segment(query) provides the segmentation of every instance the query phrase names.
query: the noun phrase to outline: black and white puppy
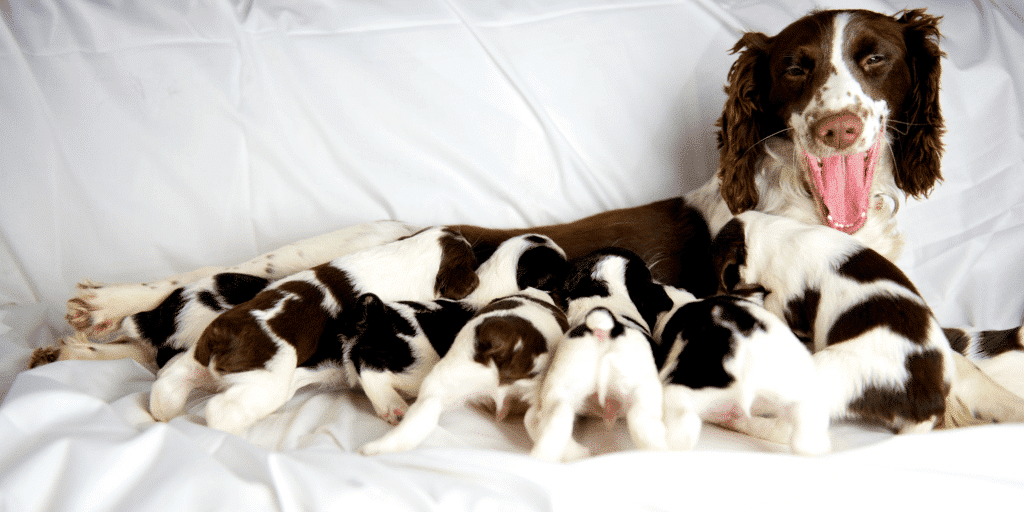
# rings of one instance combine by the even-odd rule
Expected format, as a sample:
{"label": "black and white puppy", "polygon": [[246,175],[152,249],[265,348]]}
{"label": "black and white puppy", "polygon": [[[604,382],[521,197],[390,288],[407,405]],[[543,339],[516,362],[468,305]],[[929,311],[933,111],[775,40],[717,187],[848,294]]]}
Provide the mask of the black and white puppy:
{"label": "black and white puppy", "polygon": [[[470,246],[462,236],[448,228],[437,227],[427,229],[393,242],[336,258],[330,262],[277,281],[250,300],[220,315],[210,323],[192,349],[163,368],[153,386],[150,407],[155,418],[164,421],[180,414],[189,392],[196,387],[213,388],[220,390],[205,406],[208,426],[240,435],[254,422],[279,408],[296,391],[292,380],[299,365],[316,366],[338,352],[334,328],[343,310],[353,306],[360,295],[373,292],[385,300],[432,300],[443,297],[461,300],[477,287],[476,260]],[[320,341],[326,331],[327,343]]]}
{"label": "black and white puppy", "polygon": [[37,349],[30,364],[30,368],[58,360],[75,359],[90,360],[110,360],[131,358],[155,372],[162,367],[174,356],[193,346],[210,322],[222,312],[251,299],[268,285],[268,279],[245,274],[226,272],[206,277],[174,289],[154,310],[139,312],[127,317],[122,321],[119,335],[115,341],[101,343],[89,341],[82,332],[60,342],[55,352],[51,348]]}
{"label": "black and white puppy", "polygon": [[569,460],[587,455],[587,450],[571,438],[576,415],[588,413],[604,418],[609,424],[624,415],[635,445],[642,449],[667,449],[663,417],[663,390],[653,356],[650,330],[658,311],[670,307],[671,303],[663,288],[653,281],[645,262],[634,253],[620,249],[603,249],[575,261],[561,292],[571,329],[559,343],[538,393],[525,418],[527,429],[535,443],[531,455],[546,460]]}
{"label": "black and white puppy", "polygon": [[423,380],[431,369],[447,352],[459,330],[467,323],[477,310],[493,299],[532,287],[549,291],[564,279],[567,265],[564,253],[549,237],[529,234],[512,238],[502,243],[477,271],[480,285],[462,301],[441,300],[430,302],[411,302],[385,303],[372,294],[363,296],[350,316],[353,320],[340,322],[340,336],[345,370],[350,386],[361,385],[379,415],[389,423],[397,424],[409,407],[398,391],[408,396],[416,396]]}
{"label": "black and white puppy", "polygon": [[665,419],[669,448],[687,450],[696,444],[703,420],[744,432],[755,430],[763,422],[751,413],[756,398],[770,406],[772,413],[793,425],[790,446],[794,453],[810,455],[827,452],[830,448],[828,434],[829,412],[821,398],[815,366],[810,352],[795,336],[785,322],[752,300],[735,296],[721,295],[698,300],[688,291],[665,286],[675,305],[672,310],[661,315],[655,328],[655,337],[661,341],[655,349],[655,356],[665,388],[664,395]]}
{"label": "black and white puppy", "polygon": [[441,414],[446,410],[466,402],[494,402],[499,422],[511,408],[533,395],[547,366],[550,352],[568,327],[564,314],[555,304],[548,293],[534,288],[528,288],[520,293],[497,299],[481,309],[459,333],[447,354],[436,364],[423,381],[416,401],[411,405],[401,423],[381,438],[362,446],[361,451],[365,456],[409,450],[420,444],[438,424]]}
{"label": "black and white puppy", "polygon": [[[832,418],[852,418],[882,424],[898,432],[924,432],[943,422],[948,404],[964,404],[974,416],[997,421],[1024,421],[1024,401],[999,386],[958,353],[954,352],[926,303],[906,276],[890,261],[843,232],[757,212],[744,212],[725,225],[712,244],[712,255],[722,288],[728,291],[760,286],[767,290],[765,308],[787,321],[792,330],[810,343],[826,403]],[[767,437],[786,443],[788,426]]]}

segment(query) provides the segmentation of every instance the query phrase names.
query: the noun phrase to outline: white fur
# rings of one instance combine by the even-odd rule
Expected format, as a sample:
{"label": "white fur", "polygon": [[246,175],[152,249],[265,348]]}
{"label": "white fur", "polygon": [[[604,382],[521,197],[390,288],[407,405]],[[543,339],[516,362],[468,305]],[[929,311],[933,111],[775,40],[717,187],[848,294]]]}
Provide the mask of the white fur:
{"label": "white fur", "polygon": [[669,379],[676,368],[683,347],[690,342],[710,342],[706,340],[663,339],[664,329],[680,307],[696,301],[688,292],[666,287],[674,302],[672,310],[660,316],[655,333],[661,343],[672,343],[669,355],[661,369],[661,379],[666,382],[664,405],[669,448],[687,450],[696,444],[701,428],[701,419],[723,425],[739,431],[751,431],[757,428],[760,419],[753,417],[751,408],[757,398],[772,406],[772,413],[793,426],[789,443],[795,453],[809,455],[824,453],[831,449],[828,435],[829,413],[822,402],[816,369],[810,353],[799,341],[782,320],[752,301],[739,299],[734,302],[764,326],[745,336],[732,324],[720,317],[712,317],[713,323],[730,331],[733,353],[721,363],[726,372],[735,379],[727,388],[708,386],[697,389],[671,383]]}
{"label": "white fur", "polygon": [[[642,449],[667,450],[663,412],[663,392],[649,341],[650,329],[632,301],[625,281],[626,259],[620,256],[606,256],[597,261],[587,278],[604,284],[609,292],[609,296],[585,296],[569,301],[567,311],[571,334],[576,326],[586,325],[590,332],[578,336],[566,335],[559,344],[536,399],[528,410],[525,420],[528,431],[535,442],[531,455],[546,460],[569,460],[587,455],[587,450],[572,439],[572,428],[577,414],[596,408],[608,422],[624,412],[635,446]],[[616,323],[624,327],[622,334],[614,337],[609,332]],[[618,404],[622,410],[617,412],[611,404]]]}
{"label": "white fur", "polygon": [[[363,446],[360,451],[367,456],[409,450],[420,444],[436,427],[443,412],[462,403],[485,401],[494,402],[499,417],[503,416],[508,402],[526,399],[534,393],[540,378],[522,379],[507,385],[500,385],[498,368],[492,364],[486,365],[474,361],[476,350],[476,328],[487,319],[513,315],[528,320],[547,340],[547,350],[551,351],[563,333],[561,325],[550,309],[525,299],[521,306],[510,310],[495,310],[478,314],[460,331],[448,353],[437,363],[422,382],[417,400],[410,407],[399,425],[379,439]],[[522,295],[553,305],[549,294],[529,287]],[[541,375],[547,365],[548,355],[544,354],[535,361],[535,370]]]}

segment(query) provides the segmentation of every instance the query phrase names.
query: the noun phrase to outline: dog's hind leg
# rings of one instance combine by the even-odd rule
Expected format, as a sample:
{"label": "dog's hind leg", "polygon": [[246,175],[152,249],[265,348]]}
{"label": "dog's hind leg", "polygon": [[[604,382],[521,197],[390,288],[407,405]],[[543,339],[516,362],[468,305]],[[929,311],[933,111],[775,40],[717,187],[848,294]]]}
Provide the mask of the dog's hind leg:
{"label": "dog's hind leg", "polygon": [[101,338],[116,331],[125,317],[155,308],[175,289],[206,277],[222,272],[240,273],[275,280],[329,261],[339,256],[367,248],[381,245],[415,233],[416,227],[394,221],[379,221],[356,225],[293,243],[230,268],[208,267],[147,283],[105,284],[84,280],[79,284],[76,296],[67,301],[66,319],[71,326],[93,338]]}
{"label": "dog's hind leg", "polygon": [[956,410],[964,408],[976,418],[985,422],[1024,422],[1024,398],[1010,392],[984,373],[973,363],[958,353],[952,353],[956,368],[950,392],[947,398],[947,410],[945,426],[955,426],[960,423],[953,415]]}
{"label": "dog's hind leg", "polygon": [[377,415],[392,425],[397,425],[405,415],[409,407],[408,403],[403,399],[395,389],[393,377],[387,372],[383,372],[364,369],[358,374],[363,390],[369,399]]}
{"label": "dog's hind leg", "polygon": [[[275,355],[268,361],[263,369],[249,370],[222,376],[223,390],[210,399],[206,407],[206,420],[209,427],[240,436],[244,435],[252,424],[274,412],[288,401],[294,391],[292,384],[296,367],[296,352],[292,347],[282,344]],[[215,361],[211,361],[211,366],[215,366]]]}
{"label": "dog's hind leg", "polygon": [[158,421],[168,421],[182,413],[187,399],[194,388],[209,389],[215,385],[214,380],[208,369],[193,358],[193,349],[174,357],[160,371],[152,387],[150,395],[150,410],[153,417]]}
{"label": "dog's hind leg", "polygon": [[702,427],[702,422],[691,390],[687,387],[675,384],[668,384],[664,390],[664,420],[666,431],[666,441],[669,448],[675,450],[691,450],[697,443]]}
{"label": "dog's hind leg", "polygon": [[392,430],[377,440],[366,444],[359,451],[365,455],[375,455],[409,450],[419,445],[437,427],[442,413],[475,394],[492,390],[498,386],[498,375],[496,369],[472,362],[468,363],[442,359],[427,375],[423,381],[416,401],[409,407],[400,423]]}

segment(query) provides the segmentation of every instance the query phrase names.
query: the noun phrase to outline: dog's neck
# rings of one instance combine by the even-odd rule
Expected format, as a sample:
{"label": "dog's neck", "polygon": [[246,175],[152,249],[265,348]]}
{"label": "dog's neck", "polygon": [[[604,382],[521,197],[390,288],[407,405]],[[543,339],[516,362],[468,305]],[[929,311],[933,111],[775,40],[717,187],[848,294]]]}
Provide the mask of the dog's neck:
{"label": "dog's neck", "polygon": [[[808,170],[793,143],[787,139],[777,136],[766,141],[767,156],[762,161],[756,179],[759,194],[758,211],[788,217],[808,224],[825,225],[821,207],[811,191]],[[877,165],[871,191],[871,205],[867,212],[867,221],[852,236],[893,262],[902,254],[904,240],[898,228],[895,214],[898,210],[902,194],[894,184],[892,159],[887,140],[882,144],[882,154]],[[685,195],[686,202],[701,211],[708,223],[713,236],[733,217],[720,192],[720,180],[717,173],[705,185]]]}

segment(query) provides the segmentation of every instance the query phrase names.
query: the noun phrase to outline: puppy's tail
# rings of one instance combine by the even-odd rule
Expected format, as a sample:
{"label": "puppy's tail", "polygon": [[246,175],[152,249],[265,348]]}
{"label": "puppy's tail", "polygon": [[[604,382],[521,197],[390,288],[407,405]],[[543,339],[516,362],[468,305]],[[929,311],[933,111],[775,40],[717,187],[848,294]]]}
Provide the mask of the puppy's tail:
{"label": "puppy's tail", "polygon": [[[608,397],[609,384],[613,370],[614,360],[606,352],[598,362],[596,390],[598,402],[602,410],[602,417],[609,427],[613,424],[618,415],[622,405],[617,399]],[[612,336],[612,331],[616,328],[617,322],[608,309],[601,307],[592,310],[586,315],[585,324],[599,343],[608,343]]]}

